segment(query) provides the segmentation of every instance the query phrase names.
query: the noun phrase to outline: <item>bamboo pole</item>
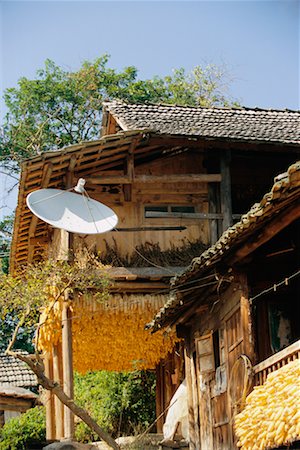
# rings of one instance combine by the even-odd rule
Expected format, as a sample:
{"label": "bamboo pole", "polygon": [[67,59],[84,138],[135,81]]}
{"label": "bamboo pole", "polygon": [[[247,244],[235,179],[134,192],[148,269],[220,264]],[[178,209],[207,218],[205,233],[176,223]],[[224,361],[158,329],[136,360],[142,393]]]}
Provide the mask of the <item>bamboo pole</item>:
{"label": "bamboo pole", "polygon": [[[55,438],[58,440],[63,439],[64,435],[63,405],[58,397],[54,397],[54,406],[55,428]],[[56,383],[61,384],[60,369],[60,363],[59,350],[56,344],[53,348],[53,378]]]}
{"label": "bamboo pole", "polygon": [[[62,321],[63,325],[62,330],[62,354],[63,376],[63,382],[64,392],[71,398],[75,397],[74,396],[73,364],[72,343],[72,330],[71,311],[65,301],[62,313]],[[73,439],[74,435],[74,416],[72,412],[69,408],[65,406],[64,409],[64,438],[69,440]]]}
{"label": "bamboo pole", "polygon": [[[45,391],[45,398],[46,420],[46,440],[55,440],[55,428],[54,405],[54,401],[53,394],[49,391]],[[52,356],[48,351],[44,356],[45,375],[52,380],[53,377],[53,361]]]}

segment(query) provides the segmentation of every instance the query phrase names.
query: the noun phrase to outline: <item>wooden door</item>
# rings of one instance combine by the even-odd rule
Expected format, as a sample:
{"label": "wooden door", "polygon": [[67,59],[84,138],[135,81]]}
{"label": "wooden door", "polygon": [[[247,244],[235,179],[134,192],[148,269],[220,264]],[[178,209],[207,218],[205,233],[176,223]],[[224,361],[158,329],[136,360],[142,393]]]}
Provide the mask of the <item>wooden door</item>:
{"label": "wooden door", "polygon": [[228,316],[225,322],[226,338],[226,348],[228,367],[228,373],[230,374],[234,364],[237,360],[239,356],[243,353],[243,334],[241,324],[241,319],[240,308],[237,308],[232,314]]}
{"label": "wooden door", "polygon": [[[196,339],[198,388],[199,398],[200,431],[201,445],[201,450],[230,450],[232,447],[232,437],[228,404],[228,397],[227,392],[228,382],[227,369],[225,365],[225,356],[226,352],[223,329],[221,329]],[[217,334],[218,339],[214,339]]]}
{"label": "wooden door", "polygon": [[213,335],[215,360],[216,367],[215,368],[214,378],[211,382],[211,402],[213,425],[213,432],[214,450],[229,450],[231,445],[231,440],[230,421],[228,407],[228,397],[227,393],[228,383],[228,376],[225,361],[224,329],[222,328],[215,331]]}
{"label": "wooden door", "polygon": [[235,364],[239,359],[240,355],[244,353],[244,340],[240,306],[226,317],[225,322],[225,353],[228,377],[228,387],[227,398],[228,412],[231,425],[229,429],[231,437],[231,445],[233,449],[237,448],[236,441],[233,430],[233,421],[235,413],[237,412],[238,402],[241,396],[243,389],[242,383],[244,378],[240,376],[240,372],[238,370],[236,377],[233,377],[232,371]]}
{"label": "wooden door", "polygon": [[212,332],[195,340],[196,348],[197,363],[196,365],[198,385],[199,406],[200,428],[200,434],[201,450],[210,450],[214,448],[213,444],[212,419],[210,385],[211,380],[213,376],[214,366],[213,339]]}

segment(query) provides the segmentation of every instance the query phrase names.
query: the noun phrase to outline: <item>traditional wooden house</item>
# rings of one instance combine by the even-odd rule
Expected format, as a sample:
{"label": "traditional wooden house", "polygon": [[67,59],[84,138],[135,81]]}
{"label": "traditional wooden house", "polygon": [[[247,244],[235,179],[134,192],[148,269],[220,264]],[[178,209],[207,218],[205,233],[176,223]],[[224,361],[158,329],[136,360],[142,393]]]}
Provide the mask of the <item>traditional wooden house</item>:
{"label": "traditional wooden house", "polygon": [[26,366],[26,364],[14,358],[3,353],[0,353],[0,428],[12,418],[18,416],[38,403],[38,395],[31,390],[37,391],[38,384],[37,379],[33,372]]}
{"label": "traditional wooden house", "polygon": [[[205,450],[230,450],[239,447],[243,449],[271,449],[286,445],[290,448],[299,448],[300,432],[300,274],[300,161],[289,167],[287,172],[277,177],[271,191],[233,226],[223,233],[219,240],[199,257],[195,259],[184,273],[175,279],[172,285],[172,296],[148,327],[154,331],[176,327],[178,336],[184,338],[185,352],[185,364],[188,395],[190,434],[190,448]],[[254,391],[247,397],[254,383]]]}
{"label": "traditional wooden house", "polygon": [[[80,247],[100,253],[103,262],[113,265],[110,273],[113,280],[111,300],[107,304],[98,305],[91,297],[74,301],[71,310],[66,304],[58,319],[63,321],[63,333],[44,333],[43,346],[48,373],[58,380],[63,380],[68,392],[72,395],[72,365],[80,371],[102,369],[116,370],[157,369],[157,413],[161,414],[182,378],[181,351],[171,353],[177,337],[162,332],[150,337],[143,326],[166,301],[169,288],[169,280],[187,266],[192,257],[197,256],[250,207],[254,200],[271,186],[272,179],[282,166],[287,166],[297,160],[300,150],[300,112],[255,110],[248,109],[196,108],[156,105],[130,105],[118,102],[104,104],[102,136],[98,141],[85,142],[60,150],[43,153],[25,162],[22,168],[11,255],[11,272],[17,271],[19,267],[48,257],[65,258],[71,248],[75,253]],[[86,189],[91,197],[111,207],[119,217],[117,229],[101,235],[72,235],[51,227],[30,213],[25,200],[28,193],[41,188],[71,189],[80,177],[86,180]],[[62,427],[62,408],[52,399],[48,404],[48,438],[72,435],[71,417]],[[162,425],[162,418],[158,423],[158,430]]]}

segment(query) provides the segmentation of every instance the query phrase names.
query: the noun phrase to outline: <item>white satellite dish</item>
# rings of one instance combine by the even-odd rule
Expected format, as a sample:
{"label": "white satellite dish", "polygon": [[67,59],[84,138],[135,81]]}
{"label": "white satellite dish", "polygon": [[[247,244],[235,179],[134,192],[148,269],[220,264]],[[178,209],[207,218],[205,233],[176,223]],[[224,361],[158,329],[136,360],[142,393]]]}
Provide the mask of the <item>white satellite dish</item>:
{"label": "white satellite dish", "polygon": [[97,234],[109,231],[117,225],[118,219],[114,211],[105,205],[95,200],[88,197],[85,193],[77,194],[66,191],[55,189],[43,189],[32,192],[26,198],[27,205],[34,215],[53,226],[70,232],[84,234]]}

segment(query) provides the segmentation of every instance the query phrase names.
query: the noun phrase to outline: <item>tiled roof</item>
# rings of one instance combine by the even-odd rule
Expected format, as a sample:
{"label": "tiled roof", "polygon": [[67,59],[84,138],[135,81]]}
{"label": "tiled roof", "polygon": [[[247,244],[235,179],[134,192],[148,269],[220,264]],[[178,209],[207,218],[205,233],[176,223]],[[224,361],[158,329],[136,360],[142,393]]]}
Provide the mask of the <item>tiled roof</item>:
{"label": "tiled roof", "polygon": [[270,110],[243,108],[216,108],[190,107],[171,105],[137,104],[128,104],[118,101],[104,102],[104,109],[112,115],[123,130],[132,130],[149,129],[159,133],[176,135],[197,136],[209,139],[221,139],[288,144],[300,144],[300,111],[280,110]]}
{"label": "tiled roof", "polygon": [[37,386],[38,383],[35,374],[28,368],[26,364],[12,356],[7,355],[3,353],[0,353],[0,385],[5,386],[28,387],[32,387]]}
{"label": "tiled roof", "polygon": [[[271,192],[267,193],[260,202],[253,205],[249,212],[242,216],[240,221],[225,231],[217,242],[198,257],[193,259],[191,264],[183,274],[173,279],[172,284],[172,288],[177,288],[196,274],[198,276],[202,273],[214,268],[214,265],[230,255],[253,234],[263,227],[269,219],[273,217],[275,211],[277,212],[286,207],[294,202],[298,202],[298,208],[300,203],[300,160],[289,167],[287,172],[282,174],[275,178]],[[184,300],[172,292],[168,301],[160,310],[152,321],[146,326],[154,331],[164,326],[168,323],[168,319],[178,312],[178,307],[182,308]]]}
{"label": "tiled roof", "polygon": [[0,384],[0,396],[3,397],[10,397],[27,399],[36,400],[38,399],[38,396],[32,392],[26,389],[20,387],[10,386]]}

